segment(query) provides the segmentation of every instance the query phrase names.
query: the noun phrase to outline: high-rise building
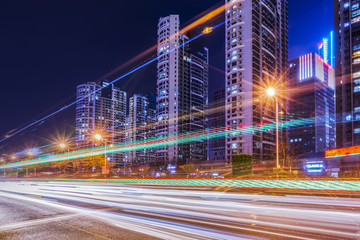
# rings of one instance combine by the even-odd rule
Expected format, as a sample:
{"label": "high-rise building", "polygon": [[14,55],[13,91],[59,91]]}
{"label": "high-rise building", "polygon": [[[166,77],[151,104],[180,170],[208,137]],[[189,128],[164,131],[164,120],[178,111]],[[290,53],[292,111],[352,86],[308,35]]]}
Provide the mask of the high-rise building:
{"label": "high-rise building", "polygon": [[[183,44],[189,39],[185,34],[179,34],[180,26],[179,15],[170,15],[159,20],[158,27],[158,55],[159,57],[157,65],[158,70],[157,87],[157,137],[173,136],[194,131],[203,130],[206,128],[206,121],[205,112],[207,108],[208,98],[208,51],[205,47],[187,44]],[[206,141],[200,140],[185,144],[177,144],[170,146],[165,146],[157,149],[157,160],[160,164],[173,163],[180,165],[188,162],[204,160],[207,158],[206,149]]]}
{"label": "high-rise building", "polygon": [[360,2],[357,0],[334,0],[334,21],[336,45],[335,63],[336,85],[336,102],[337,124],[337,146],[340,148],[360,145]]}
{"label": "high-rise building", "polygon": [[[226,90],[226,127],[238,128],[240,129],[244,126],[251,126],[255,124],[261,124],[265,122],[274,122],[274,110],[265,109],[266,102],[261,91],[269,83],[278,83],[282,80],[288,65],[288,12],[287,0],[273,0],[269,1],[251,0],[226,0],[226,25],[225,29],[226,33],[226,78],[225,82]],[[249,154],[253,155],[255,163],[274,159],[275,145],[275,131],[263,131],[250,134],[234,135],[228,136],[226,140],[226,159],[230,164],[233,155],[240,154]]]}
{"label": "high-rise building", "polygon": [[[209,104],[209,115],[208,120],[209,124],[209,128],[218,128],[225,127],[225,88],[221,88],[213,91],[210,97],[211,101]],[[225,137],[217,138],[209,140],[209,156],[210,160],[223,161],[225,160]]]}
{"label": "high-rise building", "polygon": [[315,53],[311,53],[290,62],[290,66],[288,74],[288,85],[287,83],[288,93],[287,114],[288,118],[294,120],[304,118],[306,119],[313,118],[312,123],[287,129],[287,149],[291,151],[290,155],[296,155],[303,158],[312,157],[319,153],[323,153],[327,150],[333,149],[336,145],[335,112],[335,73],[329,64],[324,61],[322,57]]}
{"label": "high-rise building", "polygon": [[[96,141],[94,141],[94,134],[99,133],[106,139],[106,144],[115,144],[125,142],[125,131],[126,105],[126,93],[113,85],[109,85],[106,81],[99,84],[92,82],[86,84],[82,84],[77,87],[76,121],[76,145],[80,148],[87,148],[96,146]],[[110,155],[109,159],[119,165],[123,163],[123,154],[120,153]]]}
{"label": "high-rise building", "polygon": [[335,54],[334,33],[332,30],[329,35],[329,36],[323,38],[321,42],[318,47],[318,54],[323,58],[324,62],[329,64],[334,70],[335,66]]}
{"label": "high-rise building", "polygon": [[[139,94],[135,94],[130,98],[129,105],[129,137],[130,143],[143,142],[155,136],[155,132],[156,130],[155,126],[156,122],[155,110],[156,104],[155,99],[151,97],[152,95],[147,96]],[[155,158],[155,153],[154,149],[141,149],[129,153],[129,161],[132,163],[152,163]]]}

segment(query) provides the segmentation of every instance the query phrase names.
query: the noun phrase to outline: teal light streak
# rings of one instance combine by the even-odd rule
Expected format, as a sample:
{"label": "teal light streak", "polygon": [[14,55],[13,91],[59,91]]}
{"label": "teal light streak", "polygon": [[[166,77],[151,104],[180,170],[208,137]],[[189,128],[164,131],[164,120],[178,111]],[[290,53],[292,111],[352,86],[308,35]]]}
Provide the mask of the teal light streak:
{"label": "teal light streak", "polygon": [[[131,151],[146,149],[156,148],[178,144],[182,144],[192,142],[223,137],[258,133],[256,132],[271,131],[276,128],[276,124],[263,124],[265,125],[245,126],[247,127],[237,126],[233,126],[228,129],[224,128],[218,128],[201,131],[187,133],[180,135],[172,135],[168,137],[155,138],[145,141],[140,141],[133,143],[125,143],[117,144],[109,148],[109,145],[105,150],[105,146],[95,148],[85,149],[68,153],[65,153],[52,156],[48,156],[21,162],[11,163],[3,165],[0,165],[0,169],[6,169],[41,164],[70,160],[94,156],[108,154]],[[300,119],[283,122],[279,128],[284,128],[300,126],[312,123],[315,119],[312,118],[308,119]]]}
{"label": "teal light streak", "polygon": [[156,185],[160,186],[164,185],[179,186],[207,187],[224,188],[233,188],[256,189],[277,189],[282,190],[327,191],[335,191],[360,192],[360,181],[352,180],[348,181],[334,180],[257,180],[226,179],[36,179],[40,181],[51,181],[74,182],[91,182],[96,183],[100,182],[139,185]]}

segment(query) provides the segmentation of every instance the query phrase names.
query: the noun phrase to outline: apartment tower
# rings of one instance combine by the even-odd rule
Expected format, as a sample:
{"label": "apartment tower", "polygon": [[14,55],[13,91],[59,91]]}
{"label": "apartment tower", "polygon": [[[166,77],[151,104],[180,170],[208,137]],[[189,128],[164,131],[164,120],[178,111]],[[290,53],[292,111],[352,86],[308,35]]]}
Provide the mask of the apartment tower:
{"label": "apartment tower", "polygon": [[[267,1],[255,0],[226,0],[226,9],[225,13],[226,19],[226,78],[225,82],[226,90],[226,127],[242,129],[241,128],[274,121],[274,110],[269,109],[265,109],[266,102],[263,98],[263,91],[269,82],[277,83],[282,80],[287,68],[288,50],[288,23],[287,0],[271,0]],[[252,154],[255,162],[265,161],[274,159],[275,146],[275,131],[261,131],[250,133],[227,136],[226,143],[226,160],[231,163],[233,155],[240,154]]]}
{"label": "apartment tower", "polygon": [[[88,148],[100,145],[104,145],[106,139],[106,144],[116,144],[125,142],[125,129],[126,107],[127,94],[123,91],[113,85],[109,85],[106,81],[99,84],[92,82],[88,83],[79,85],[77,88],[76,121],[76,144],[78,148]],[[123,164],[124,157],[122,152],[110,155],[110,161],[114,161],[119,166]],[[104,143],[99,143],[94,140],[94,134],[101,134],[104,140]]]}
{"label": "apartment tower", "polygon": [[[177,136],[191,132],[204,130],[206,126],[205,110],[207,109],[208,97],[208,51],[205,47],[193,44],[184,44],[190,39],[184,34],[179,34],[180,28],[180,20],[178,15],[171,15],[160,19],[158,25],[158,60],[157,67],[158,71],[157,84],[157,137],[168,137]],[[164,164],[181,165],[190,162],[206,160],[207,156],[206,149],[206,141],[200,140],[187,143],[177,144],[161,147],[157,149],[157,163]]]}
{"label": "apartment tower", "polygon": [[335,63],[336,85],[336,102],[337,124],[337,147],[342,148],[360,145],[360,0],[334,0],[334,14],[335,40],[336,44]]}

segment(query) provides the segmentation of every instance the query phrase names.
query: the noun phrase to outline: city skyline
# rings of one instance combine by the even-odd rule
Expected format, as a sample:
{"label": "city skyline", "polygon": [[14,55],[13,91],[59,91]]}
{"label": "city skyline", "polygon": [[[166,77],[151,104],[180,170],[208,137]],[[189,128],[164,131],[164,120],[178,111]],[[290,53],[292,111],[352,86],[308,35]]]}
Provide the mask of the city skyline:
{"label": "city skyline", "polygon": [[[82,77],[74,79],[72,72],[66,73],[55,74],[54,77],[67,75],[70,80],[69,84],[63,84],[65,78],[63,77],[59,84],[57,85],[59,90],[61,89],[61,91],[57,91],[49,96],[41,90],[42,87],[46,87],[48,83],[44,82],[45,79],[39,77],[31,81],[32,85],[35,87],[34,92],[36,97],[31,97],[27,95],[29,94],[23,92],[23,89],[18,89],[23,97],[29,100],[18,102],[18,100],[14,101],[11,105],[5,104],[4,108],[5,112],[11,106],[17,107],[20,111],[16,113],[10,114],[6,114],[8,115],[7,119],[1,119],[1,128],[0,134],[4,134],[10,130],[23,126],[24,121],[20,121],[20,119],[28,119],[28,121],[36,120],[30,117],[34,111],[40,116],[43,114],[45,109],[54,109],[52,104],[47,104],[53,102],[63,102],[64,105],[67,101],[68,103],[69,96],[74,96],[74,92],[70,90],[67,86],[73,86],[90,81],[95,80],[102,75],[106,73],[106,70],[101,72],[99,70],[98,74],[93,74],[93,77]],[[221,40],[222,30],[221,28],[220,31],[215,32],[214,35],[215,35],[214,40],[209,41],[209,47],[214,50],[210,52],[210,63],[211,65],[221,69],[222,61],[214,62],[214,58],[220,55],[223,50],[212,47],[215,45]],[[140,89],[138,90],[131,86],[134,79],[144,79],[147,83],[147,77],[143,77],[147,70],[144,72],[135,74],[134,77],[130,77],[126,82],[127,87],[116,85],[123,89],[129,92],[129,96],[132,93],[148,93],[145,91]],[[222,73],[217,72],[213,67],[210,67],[210,75],[213,77],[210,77],[210,91],[221,86],[221,85],[217,79],[222,76]],[[296,45],[292,43],[291,39],[294,39],[291,34],[293,25],[295,26],[299,24],[298,22],[291,23],[291,16],[290,19],[290,49],[293,48],[294,50]],[[318,41],[320,37],[317,38],[308,42],[313,42],[313,43],[311,48],[315,48]],[[4,94],[0,97],[7,97],[7,94],[11,94],[12,88]],[[155,76],[156,73],[152,70],[150,72],[154,78],[153,81],[156,81]],[[195,16],[195,13],[190,17],[186,15],[183,17],[185,20]],[[156,36],[152,33],[152,39],[153,43],[156,39]],[[34,71],[26,71],[29,72],[29,79],[33,78],[31,74]],[[295,7],[290,2],[289,11]],[[43,97],[47,97],[51,101],[43,101]],[[161,16],[153,16],[152,15],[153,19],[157,19]],[[27,86],[28,84],[26,80],[22,86]],[[31,114],[29,113],[27,109],[32,109]],[[11,76],[11,78],[18,76],[16,74]],[[218,1],[213,1],[211,6]],[[21,78],[20,81],[24,81],[25,78]],[[14,61],[11,61],[7,63],[8,65]],[[150,88],[145,85],[146,90]],[[147,92],[155,92],[153,87],[152,91]],[[330,28],[333,23],[329,23]],[[5,88],[8,83],[6,80]],[[329,12],[329,9],[325,10],[322,10]],[[154,30],[154,24],[151,24]],[[322,35],[326,34],[326,30]],[[32,104],[30,108],[28,104]],[[21,103],[20,107],[17,105]],[[92,4],[89,8],[93,7]],[[116,24],[120,26],[122,24]],[[296,53],[296,50],[292,51]],[[33,69],[36,70],[35,66]],[[87,62],[85,60],[84,64]],[[87,73],[83,75],[86,76]],[[81,66],[78,68],[81,69]],[[304,7],[303,5],[301,9]],[[304,54],[307,52],[303,52]]]}
{"label": "city skyline", "polygon": [[3,48],[2,83],[0,129],[0,238],[12,240],[29,239],[171,239],[176,240],[189,239],[360,239],[359,211],[360,183],[360,0],[201,0],[191,1],[140,0],[131,2],[89,0],[33,1],[5,2],[0,10],[0,19],[4,17]]}

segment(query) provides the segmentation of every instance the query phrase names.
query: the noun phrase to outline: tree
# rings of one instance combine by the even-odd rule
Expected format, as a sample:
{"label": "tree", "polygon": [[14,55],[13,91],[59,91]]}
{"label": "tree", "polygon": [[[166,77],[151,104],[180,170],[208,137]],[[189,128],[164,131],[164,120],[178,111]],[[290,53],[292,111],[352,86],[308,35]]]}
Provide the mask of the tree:
{"label": "tree", "polygon": [[[297,149],[288,147],[290,146],[285,142],[287,141],[283,141],[279,143],[279,147],[280,163],[281,164],[286,167],[292,168],[297,167],[298,163],[297,165],[298,157],[300,157],[296,154],[297,150]],[[275,153],[274,156],[275,158]]]}
{"label": "tree", "polygon": [[236,155],[233,155],[232,160],[232,168],[233,176],[238,177],[238,176],[251,175],[253,171],[253,157],[252,155],[244,154],[240,154]]}
{"label": "tree", "polygon": [[191,163],[187,163],[189,164],[185,164],[183,167],[184,172],[187,174],[187,177],[191,174],[195,172],[196,171],[196,167],[195,164]]}
{"label": "tree", "polygon": [[149,171],[150,167],[147,165],[140,165],[138,169],[140,174],[141,171],[143,178],[148,171]]}
{"label": "tree", "polygon": [[55,169],[60,173],[65,173],[68,167],[68,161],[59,161],[51,163],[51,167]]}

